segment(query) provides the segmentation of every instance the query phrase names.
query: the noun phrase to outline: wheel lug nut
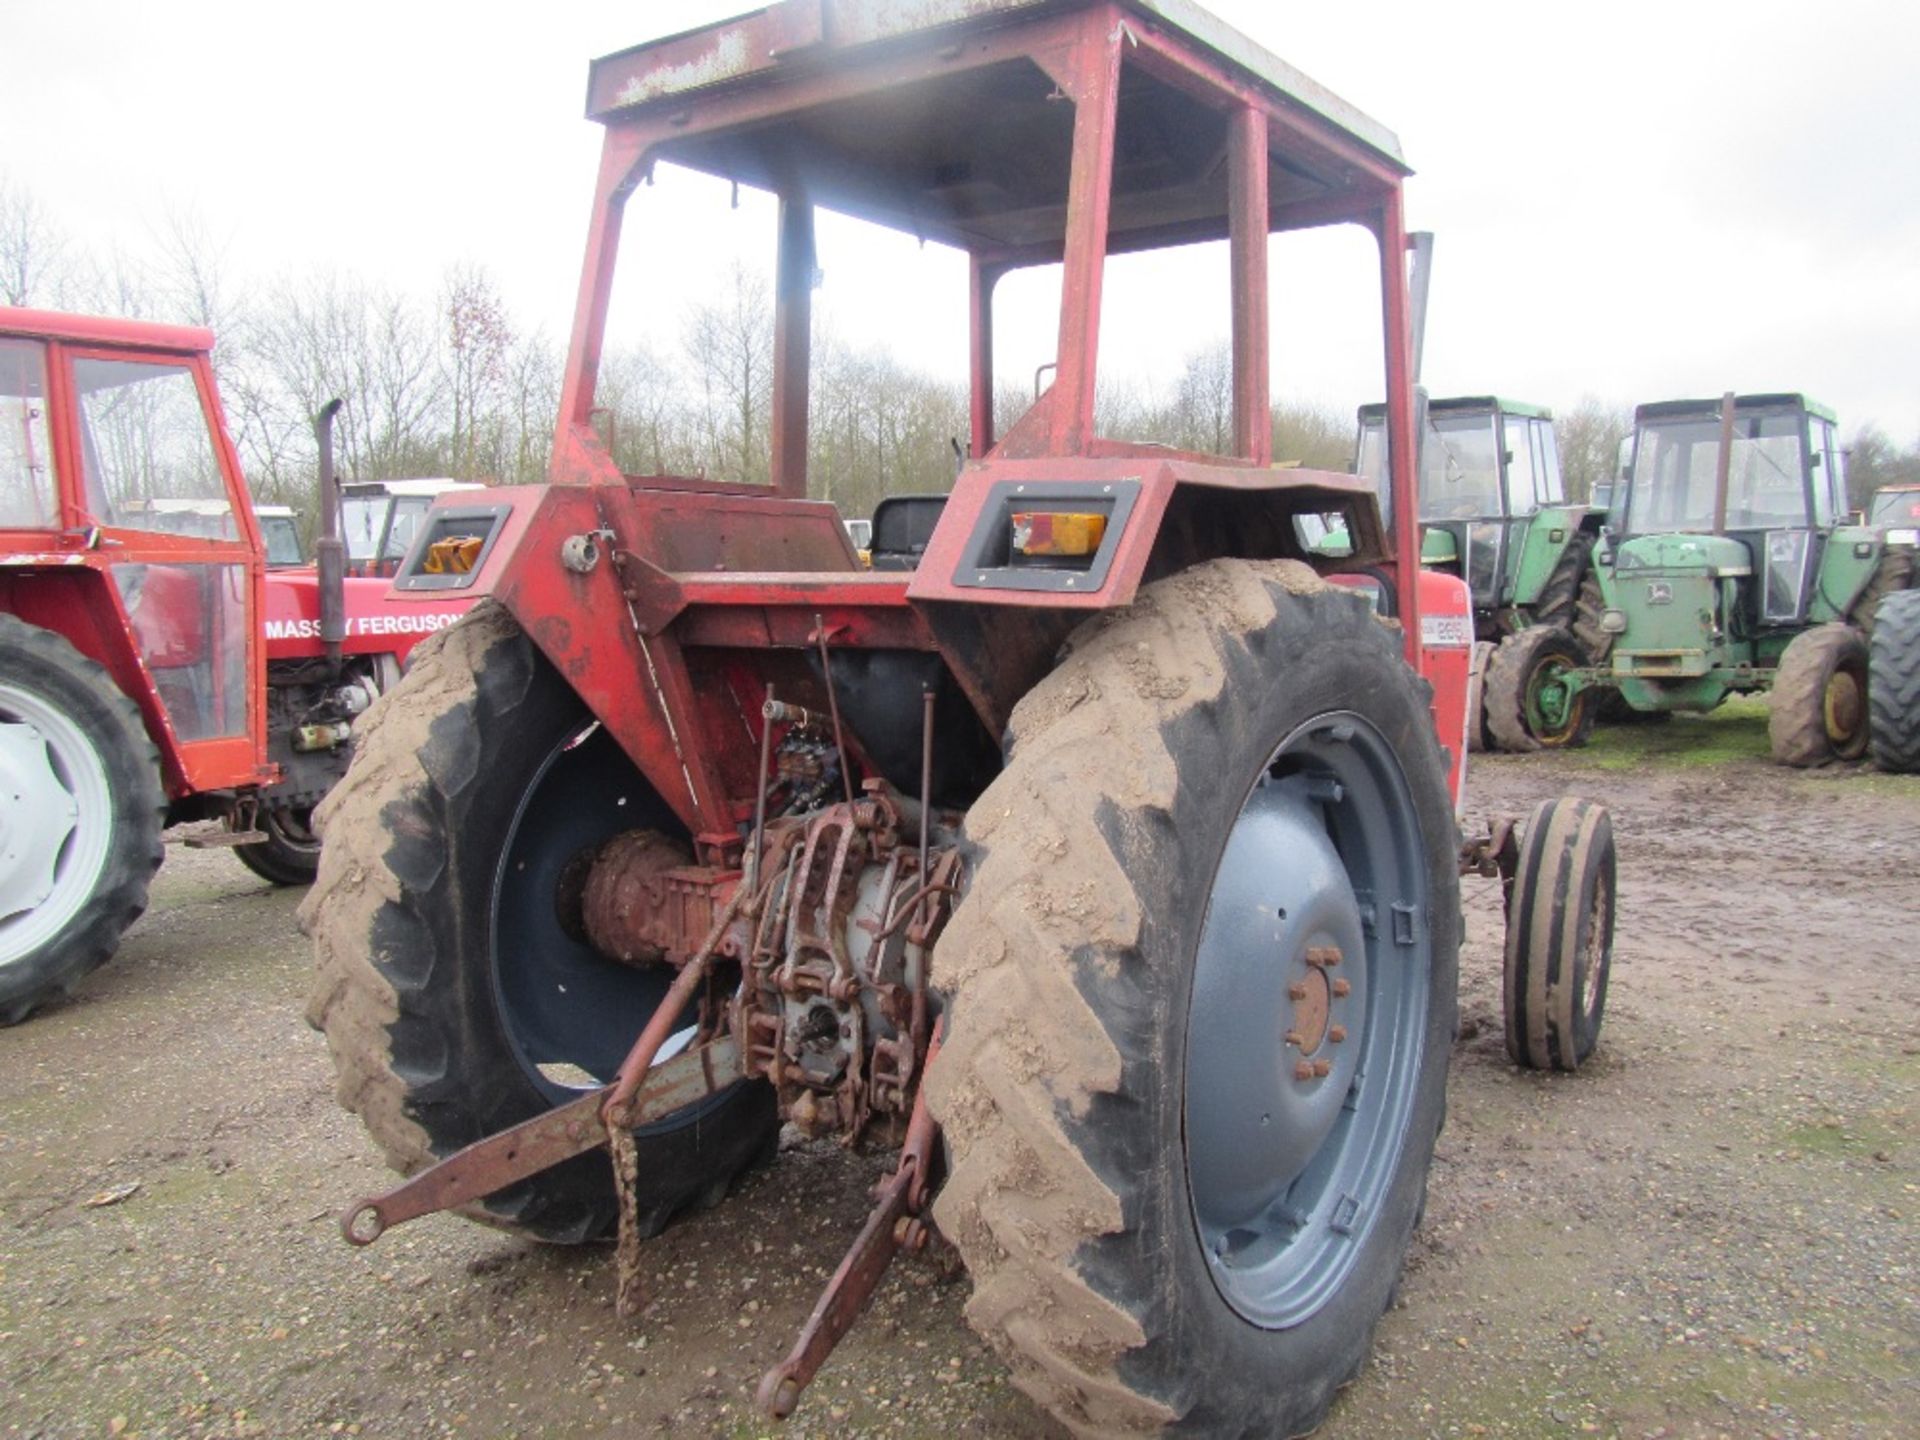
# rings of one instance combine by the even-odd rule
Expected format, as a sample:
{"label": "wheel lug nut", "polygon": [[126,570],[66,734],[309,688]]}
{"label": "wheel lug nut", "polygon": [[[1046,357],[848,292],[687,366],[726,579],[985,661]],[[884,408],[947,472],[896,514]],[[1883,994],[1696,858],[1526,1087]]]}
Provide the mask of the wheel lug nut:
{"label": "wheel lug nut", "polygon": [[1288,993],[1290,999],[1296,1002],[1306,999],[1308,993],[1306,985],[1301,982],[1295,982],[1289,986]]}
{"label": "wheel lug nut", "polygon": [[1302,1045],[1304,1039],[1298,1031],[1288,1030],[1284,1037],[1284,1043],[1289,1046],[1298,1047]]}
{"label": "wheel lug nut", "polygon": [[1345,1026],[1335,1025],[1329,1029],[1328,1037],[1331,1042],[1336,1044],[1343,1043],[1347,1036]]}
{"label": "wheel lug nut", "polygon": [[1349,995],[1351,991],[1350,982],[1343,978],[1333,980],[1331,988],[1333,996],[1337,998],[1343,998]]}
{"label": "wheel lug nut", "polygon": [[1310,1062],[1303,1060],[1296,1064],[1294,1071],[1294,1077],[1296,1081],[1305,1082],[1315,1077],[1315,1066]]}
{"label": "wheel lug nut", "polygon": [[1304,959],[1307,964],[1317,968],[1331,968],[1338,965],[1343,958],[1340,950],[1334,946],[1316,946],[1307,948]]}
{"label": "wheel lug nut", "polygon": [[1330,1062],[1323,1060],[1312,1061],[1311,1068],[1314,1077],[1325,1077],[1330,1071]]}

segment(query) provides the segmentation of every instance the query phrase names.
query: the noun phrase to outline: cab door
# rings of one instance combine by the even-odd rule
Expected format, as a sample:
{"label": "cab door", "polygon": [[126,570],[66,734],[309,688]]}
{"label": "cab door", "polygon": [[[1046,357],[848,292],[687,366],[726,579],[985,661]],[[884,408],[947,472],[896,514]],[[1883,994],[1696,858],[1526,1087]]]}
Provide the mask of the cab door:
{"label": "cab door", "polygon": [[115,601],[152,684],[145,704],[150,724],[173,741],[165,758],[169,792],[179,794],[258,783],[268,775],[264,747],[264,657],[258,636],[264,584],[261,545],[230,441],[221,422],[206,358],[63,345],[70,445],[78,474],[68,493],[75,525],[95,535],[92,550],[106,559]]}

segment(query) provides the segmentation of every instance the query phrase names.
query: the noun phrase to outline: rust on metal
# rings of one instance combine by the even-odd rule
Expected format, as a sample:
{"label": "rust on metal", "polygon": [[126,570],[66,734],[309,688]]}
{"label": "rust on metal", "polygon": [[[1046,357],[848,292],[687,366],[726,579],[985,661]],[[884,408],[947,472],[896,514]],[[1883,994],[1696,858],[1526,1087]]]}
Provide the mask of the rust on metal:
{"label": "rust on metal", "polygon": [[685,844],[653,829],[626,831],[602,843],[593,860],[581,896],[581,925],[590,943],[603,955],[629,965],[645,965],[688,956],[691,946],[685,936],[701,936],[712,926],[721,876],[731,873],[691,865],[691,853]]}
{"label": "rust on metal", "polygon": [[1305,1054],[1310,1055],[1317,1050],[1327,1036],[1331,1002],[1330,987],[1324,971],[1316,969],[1310,972],[1307,981],[1298,987],[1304,992],[1293,1005],[1293,1029],[1289,1031],[1289,1040]]}
{"label": "rust on metal", "polygon": [[[821,1295],[787,1358],[765,1374],[758,1391],[759,1406],[776,1419],[792,1414],[802,1392],[857,1319],[899,1249],[924,1250],[932,1234],[923,1213],[930,1197],[939,1131],[927,1108],[923,1091],[916,1100],[897,1169],[880,1187],[874,1209]],[[927,1053],[929,1067],[937,1056],[940,1040],[937,1031]]]}
{"label": "rust on metal", "polygon": [[[600,1116],[615,1087],[610,1086],[584,1093],[575,1100],[462,1149],[382,1195],[361,1200],[344,1212],[341,1222],[344,1237],[355,1245],[367,1245],[395,1226],[427,1214],[473,1204],[515,1182],[595,1148],[607,1141]],[[666,1062],[646,1076],[646,1085],[625,1110],[628,1128],[674,1112],[738,1078],[739,1052],[731,1036],[724,1036]]]}

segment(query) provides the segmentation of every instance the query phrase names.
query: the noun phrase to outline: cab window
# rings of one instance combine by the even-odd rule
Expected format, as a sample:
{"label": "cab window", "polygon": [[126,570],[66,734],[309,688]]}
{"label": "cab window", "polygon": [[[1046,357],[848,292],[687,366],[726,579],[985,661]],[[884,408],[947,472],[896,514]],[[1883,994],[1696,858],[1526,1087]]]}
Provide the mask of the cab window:
{"label": "cab window", "polygon": [[1502,415],[1507,482],[1508,513],[1515,516],[1531,514],[1538,508],[1535,485],[1536,462],[1529,422],[1522,416]]}
{"label": "cab window", "polygon": [[0,528],[46,529],[58,526],[58,511],[48,436],[45,346],[35,341],[0,338]]}
{"label": "cab window", "polygon": [[89,509],[97,523],[216,540],[238,540],[239,532],[192,369],[184,365],[82,357],[73,362],[80,411],[82,460]]}

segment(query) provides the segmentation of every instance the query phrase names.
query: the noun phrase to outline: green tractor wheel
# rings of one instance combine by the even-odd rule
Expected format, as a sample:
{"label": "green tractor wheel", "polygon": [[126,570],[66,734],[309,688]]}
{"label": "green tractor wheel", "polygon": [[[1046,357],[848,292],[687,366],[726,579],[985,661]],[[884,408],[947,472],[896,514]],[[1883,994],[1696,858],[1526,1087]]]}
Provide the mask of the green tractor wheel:
{"label": "green tractor wheel", "polygon": [[1866,642],[1857,630],[1841,622],[1807,629],[1793,639],[1782,656],[1772,690],[1769,721],[1770,750],[1777,764],[1806,769],[1835,760],[1854,761],[1864,756],[1868,742],[1868,654]]}
{"label": "green tractor wheel", "polygon": [[1576,747],[1586,743],[1593,724],[1593,693],[1571,683],[1571,674],[1588,663],[1568,631],[1555,626],[1532,626],[1503,640],[1489,662],[1485,684],[1486,727],[1497,749],[1513,753]]}

